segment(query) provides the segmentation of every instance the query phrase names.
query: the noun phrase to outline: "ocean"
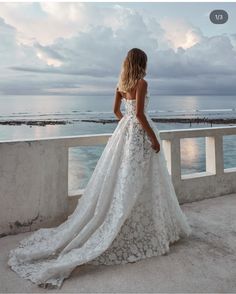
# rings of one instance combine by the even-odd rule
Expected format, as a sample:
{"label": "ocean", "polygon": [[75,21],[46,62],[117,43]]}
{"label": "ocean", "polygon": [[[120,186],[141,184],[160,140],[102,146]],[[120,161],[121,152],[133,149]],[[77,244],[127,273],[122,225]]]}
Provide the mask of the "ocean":
{"label": "ocean", "polygon": [[[0,96],[0,140],[29,139],[38,139],[48,137],[56,137],[74,135],[108,133],[112,133],[117,125],[116,118],[112,110],[114,101],[114,96],[12,96]],[[169,118],[170,122],[154,122],[159,130],[219,126],[236,125],[233,121],[236,119],[236,96],[160,96],[150,95],[148,107],[148,113],[152,118],[165,119]],[[69,150],[69,189],[84,188],[93,171],[97,161],[101,154],[104,146],[96,146],[92,147],[74,147]],[[181,168],[183,174],[205,171],[205,145],[204,138],[190,138],[181,140]],[[225,168],[232,167],[236,167],[236,136],[224,136],[224,160]],[[195,123],[194,118],[209,119],[212,123]],[[225,119],[225,124],[216,124],[214,120]],[[189,119],[190,123],[180,123],[181,119]],[[124,103],[120,109],[124,111]]]}

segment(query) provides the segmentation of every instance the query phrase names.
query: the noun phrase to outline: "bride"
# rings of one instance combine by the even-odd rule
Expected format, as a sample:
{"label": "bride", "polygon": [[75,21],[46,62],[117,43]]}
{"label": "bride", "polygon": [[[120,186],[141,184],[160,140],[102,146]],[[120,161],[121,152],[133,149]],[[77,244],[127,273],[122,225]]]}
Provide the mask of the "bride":
{"label": "bride", "polygon": [[[146,53],[137,48],[132,48],[127,54],[122,66],[116,90],[114,105],[114,112],[119,120],[118,125],[109,139],[79,202],[74,212],[69,216],[65,222],[56,227],[48,228],[41,228],[19,242],[18,247],[9,252],[8,266],[20,276],[31,281],[41,287],[60,288],[65,280],[75,268],[85,263],[97,265],[102,264],[110,265],[115,264],[122,264],[169,253],[170,244],[191,234],[192,230],[179,204],[166,163],[158,130],[149,116],[147,112],[148,103],[150,98],[147,92],[148,85],[144,78],[146,74],[147,58]],[[125,111],[124,115],[120,110],[120,106],[124,101]]]}

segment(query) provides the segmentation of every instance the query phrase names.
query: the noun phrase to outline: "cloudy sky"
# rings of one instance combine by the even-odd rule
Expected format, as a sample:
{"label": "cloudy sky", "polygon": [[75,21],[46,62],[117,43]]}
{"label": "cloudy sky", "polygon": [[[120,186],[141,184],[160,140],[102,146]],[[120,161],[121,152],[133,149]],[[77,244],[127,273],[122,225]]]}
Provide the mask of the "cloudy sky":
{"label": "cloudy sky", "polygon": [[[106,2],[100,3],[87,3],[75,2],[71,3],[41,2],[5,3],[1,2],[0,10],[0,95],[112,95],[116,86],[121,64],[128,50],[136,46],[148,54],[148,73],[146,77],[149,84],[149,93],[154,94],[186,94],[190,95],[213,94],[236,94],[236,3],[139,3]],[[220,25],[212,24],[209,19],[209,13],[215,9],[225,9],[230,17],[227,23]]]}

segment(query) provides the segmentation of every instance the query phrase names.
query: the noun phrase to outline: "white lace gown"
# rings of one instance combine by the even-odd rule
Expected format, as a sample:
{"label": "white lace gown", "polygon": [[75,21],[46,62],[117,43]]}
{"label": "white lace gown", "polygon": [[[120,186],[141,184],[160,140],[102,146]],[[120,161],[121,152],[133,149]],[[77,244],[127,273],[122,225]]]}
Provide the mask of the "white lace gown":
{"label": "white lace gown", "polygon": [[64,223],[56,227],[50,228],[41,228],[19,242],[18,247],[10,251],[8,265],[20,276],[33,282],[42,287],[50,287],[61,288],[63,282],[77,266],[84,264],[121,264],[167,253],[170,249],[169,244],[183,237],[187,237],[191,234],[192,230],[185,215],[181,210],[167,167],[158,130],[147,113],[147,108],[149,96],[145,97],[145,114],[161,145],[161,150],[158,154],[152,149],[150,140],[135,115],[136,101],[123,99],[125,106],[125,113],[108,141],[82,196],[75,210]]}

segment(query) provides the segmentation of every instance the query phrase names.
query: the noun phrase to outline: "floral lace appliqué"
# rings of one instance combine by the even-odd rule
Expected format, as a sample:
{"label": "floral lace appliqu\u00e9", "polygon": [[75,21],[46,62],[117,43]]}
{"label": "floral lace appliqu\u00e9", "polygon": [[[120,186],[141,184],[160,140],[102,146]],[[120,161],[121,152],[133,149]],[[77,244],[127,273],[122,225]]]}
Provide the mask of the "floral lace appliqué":
{"label": "floral lace appliqu\u00e9", "polygon": [[[125,106],[125,114],[118,124],[112,135],[109,139],[79,202],[74,212],[69,216],[67,220],[57,227],[53,228],[43,228],[33,233],[19,243],[17,248],[10,250],[8,265],[20,276],[33,282],[40,286],[48,285],[52,287],[60,288],[65,280],[76,267],[85,263],[96,264],[119,264],[136,261],[149,257],[168,253],[170,244],[182,236],[187,236],[191,233],[191,229],[179,205],[170,176],[167,170],[166,161],[162,150],[157,154],[151,147],[151,143],[145,131],[136,117],[136,100],[124,100]],[[145,98],[145,111],[148,121],[155,132],[161,144],[158,130],[148,115],[147,108],[149,97]]]}

